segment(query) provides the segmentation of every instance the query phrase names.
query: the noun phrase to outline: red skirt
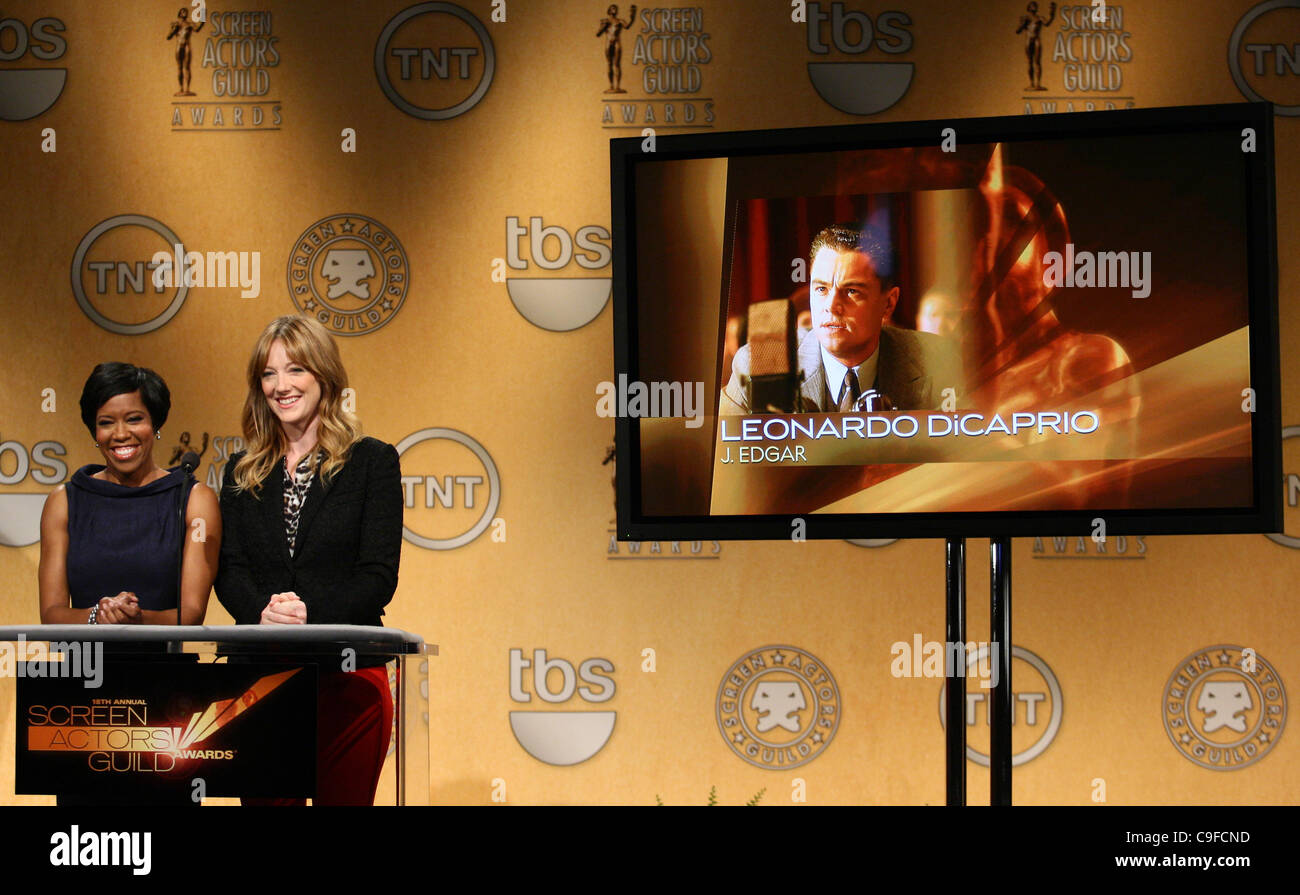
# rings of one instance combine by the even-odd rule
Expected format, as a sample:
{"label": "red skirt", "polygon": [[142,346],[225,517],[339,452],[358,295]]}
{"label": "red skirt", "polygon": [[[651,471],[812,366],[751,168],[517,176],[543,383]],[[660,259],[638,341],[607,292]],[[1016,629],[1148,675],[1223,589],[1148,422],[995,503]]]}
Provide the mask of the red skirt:
{"label": "red skirt", "polygon": [[[314,805],[373,806],[379,779],[390,741],[394,712],[386,665],[349,672],[321,672],[318,677],[317,779]],[[301,806],[306,804],[306,799],[244,798],[240,799],[243,805]]]}

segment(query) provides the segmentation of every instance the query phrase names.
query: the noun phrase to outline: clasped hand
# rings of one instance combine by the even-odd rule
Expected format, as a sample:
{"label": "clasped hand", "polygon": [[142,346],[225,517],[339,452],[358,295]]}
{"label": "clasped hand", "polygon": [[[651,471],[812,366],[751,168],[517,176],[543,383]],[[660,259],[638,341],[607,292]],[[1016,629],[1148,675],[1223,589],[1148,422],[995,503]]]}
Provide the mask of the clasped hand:
{"label": "clasped hand", "polygon": [[261,614],[261,624],[305,624],[307,617],[306,605],[295,592],[273,594]]}
{"label": "clasped hand", "polygon": [[98,604],[98,611],[95,621],[99,624],[141,624],[142,618],[138,598],[134,593],[124,591],[113,597],[102,597]]}

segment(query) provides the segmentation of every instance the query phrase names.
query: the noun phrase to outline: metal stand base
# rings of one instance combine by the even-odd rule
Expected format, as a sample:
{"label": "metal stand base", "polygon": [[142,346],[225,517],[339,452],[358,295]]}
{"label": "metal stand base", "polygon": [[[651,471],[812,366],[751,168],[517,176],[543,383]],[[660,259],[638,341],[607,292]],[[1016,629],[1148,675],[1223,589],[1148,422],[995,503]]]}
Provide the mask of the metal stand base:
{"label": "metal stand base", "polygon": [[[1012,805],[1012,726],[1014,709],[1011,674],[1012,645],[1011,626],[1011,538],[990,539],[991,598],[991,660],[997,663],[995,684],[990,701],[990,805]],[[950,663],[946,669],[945,731],[946,735],[946,805],[965,806],[966,778],[965,669]],[[949,644],[965,644],[965,539],[949,538],[946,543],[946,639]],[[956,651],[948,651],[948,657],[965,655],[963,645]]]}

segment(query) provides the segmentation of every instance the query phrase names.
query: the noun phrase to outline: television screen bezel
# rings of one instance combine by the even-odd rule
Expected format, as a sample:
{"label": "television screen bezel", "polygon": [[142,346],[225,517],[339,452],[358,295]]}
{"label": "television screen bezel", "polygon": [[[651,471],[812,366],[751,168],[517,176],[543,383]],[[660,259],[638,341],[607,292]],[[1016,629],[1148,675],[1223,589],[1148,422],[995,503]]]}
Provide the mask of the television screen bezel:
{"label": "television screen bezel", "polygon": [[1107,535],[1233,534],[1282,531],[1280,365],[1278,334],[1277,265],[1272,103],[1258,102],[1159,108],[861,124],[652,137],[654,149],[647,151],[647,135],[610,139],[615,374],[638,382],[635,214],[637,165],[673,160],[939,145],[944,128],[952,128],[961,144],[1181,133],[1201,129],[1252,128],[1256,135],[1255,152],[1245,152],[1250,370],[1257,405],[1252,416],[1253,506],[1241,508],[1011,511],[723,516],[644,516],[639,505],[642,485],[639,433],[627,416],[615,419],[617,539],[634,541],[792,539],[796,518],[803,520],[801,535],[809,539],[923,538],[1093,535],[1097,518],[1104,518]]}

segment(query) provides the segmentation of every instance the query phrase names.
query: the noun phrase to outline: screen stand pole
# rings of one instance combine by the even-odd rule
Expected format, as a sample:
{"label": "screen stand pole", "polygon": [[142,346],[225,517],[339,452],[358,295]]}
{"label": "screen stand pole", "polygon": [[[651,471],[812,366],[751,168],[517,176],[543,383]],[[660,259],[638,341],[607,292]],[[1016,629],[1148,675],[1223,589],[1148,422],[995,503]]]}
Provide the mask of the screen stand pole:
{"label": "screen stand pole", "polygon": [[[946,701],[945,705],[946,755],[946,785],[948,806],[965,806],[966,782],[965,668],[956,667],[953,650],[946,650]],[[949,644],[965,644],[965,538],[948,538],[946,542],[946,639]]]}
{"label": "screen stand pole", "polygon": [[990,705],[990,804],[994,806],[1010,806],[1012,802],[1012,726],[1014,709],[1012,687],[1011,579],[1012,567],[1010,537],[1003,537],[990,540],[991,580],[991,650],[996,680]]}

